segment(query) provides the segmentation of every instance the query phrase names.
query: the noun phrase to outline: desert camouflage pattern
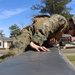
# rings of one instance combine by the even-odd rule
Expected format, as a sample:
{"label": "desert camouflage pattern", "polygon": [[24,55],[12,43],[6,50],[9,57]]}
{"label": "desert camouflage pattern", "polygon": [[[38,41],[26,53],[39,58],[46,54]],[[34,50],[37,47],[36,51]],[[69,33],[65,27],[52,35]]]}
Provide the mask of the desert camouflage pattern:
{"label": "desert camouflage pattern", "polygon": [[41,45],[45,42],[43,41],[46,41],[48,37],[49,39],[53,37],[54,37],[58,40],[59,40],[64,32],[68,27],[68,23],[66,19],[62,16],[57,14],[53,15],[45,21],[44,20],[44,24],[43,22],[38,29],[38,31],[37,29],[31,40],[36,43],[40,45]]}
{"label": "desert camouflage pattern", "polygon": [[37,30],[42,23],[49,18],[51,17],[47,15],[39,15],[37,16],[36,16],[32,19],[33,21],[34,30]]}
{"label": "desert camouflage pattern", "polygon": [[12,56],[17,55],[18,55],[22,53],[26,50],[27,47],[30,43],[32,41],[36,44],[41,45],[39,46],[43,45],[44,41],[48,40],[52,38],[55,38],[59,41],[61,37],[65,30],[67,30],[68,26],[68,22],[67,21],[63,16],[56,14],[52,15],[51,17],[47,16],[38,16],[37,18],[37,16],[33,18],[33,24],[22,29],[21,34],[22,35],[17,36],[13,41],[13,48],[10,48],[9,56],[10,55],[14,55]]}
{"label": "desert camouflage pattern", "polygon": [[26,27],[22,30],[21,35],[20,35],[13,39],[13,43],[11,48],[10,49],[11,54],[16,55],[18,55],[24,52],[26,47],[28,46],[31,40],[33,32],[33,26],[31,25],[32,26],[28,26]]}
{"label": "desert camouflage pattern", "polygon": [[38,15],[40,16],[36,16],[31,20],[33,20],[33,24],[26,27],[22,29],[21,34],[22,35],[17,36],[13,41],[13,48],[10,49],[12,54],[16,55],[19,54],[23,53],[26,49],[26,48],[29,44],[31,41],[32,37],[36,31],[37,29],[38,31],[39,26],[47,19],[50,17],[46,15]]}

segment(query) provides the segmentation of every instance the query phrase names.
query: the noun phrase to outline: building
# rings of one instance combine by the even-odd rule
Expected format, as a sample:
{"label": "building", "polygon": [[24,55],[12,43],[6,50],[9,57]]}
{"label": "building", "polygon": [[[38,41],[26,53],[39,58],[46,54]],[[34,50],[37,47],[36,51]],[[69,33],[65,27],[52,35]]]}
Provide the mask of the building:
{"label": "building", "polygon": [[8,46],[10,46],[12,42],[12,38],[0,37],[0,49],[6,49],[10,47]]}

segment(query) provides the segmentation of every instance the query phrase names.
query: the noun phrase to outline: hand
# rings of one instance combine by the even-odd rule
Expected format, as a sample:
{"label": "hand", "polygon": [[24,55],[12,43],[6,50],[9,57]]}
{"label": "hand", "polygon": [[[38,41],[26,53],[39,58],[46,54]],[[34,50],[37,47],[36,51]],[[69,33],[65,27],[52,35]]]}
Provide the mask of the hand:
{"label": "hand", "polygon": [[49,40],[48,45],[52,45],[57,44],[57,40],[54,38],[53,38]]}
{"label": "hand", "polygon": [[39,52],[41,51],[41,50],[45,52],[50,51],[50,50],[43,46],[39,46],[35,44],[32,42],[31,41],[30,46]]}

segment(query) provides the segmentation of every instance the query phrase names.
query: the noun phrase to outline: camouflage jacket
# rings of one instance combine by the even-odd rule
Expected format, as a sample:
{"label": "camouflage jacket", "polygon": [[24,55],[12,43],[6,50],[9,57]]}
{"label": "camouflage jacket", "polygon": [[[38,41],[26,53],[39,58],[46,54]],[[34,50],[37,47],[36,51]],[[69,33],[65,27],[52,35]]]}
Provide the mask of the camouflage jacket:
{"label": "camouflage jacket", "polygon": [[[30,41],[32,41],[37,44],[42,45],[44,42],[45,41],[53,37],[57,39],[58,41],[59,39],[64,32],[68,27],[68,23],[66,19],[62,16],[57,14],[55,14],[50,17],[46,17],[43,21],[39,20],[42,21],[38,24],[37,24],[35,19],[35,22],[30,26],[24,28],[27,29],[29,31],[30,37]],[[22,33],[24,30],[23,28]],[[56,33],[57,33],[57,34],[56,35]],[[59,37],[59,35],[60,35],[60,36]]]}

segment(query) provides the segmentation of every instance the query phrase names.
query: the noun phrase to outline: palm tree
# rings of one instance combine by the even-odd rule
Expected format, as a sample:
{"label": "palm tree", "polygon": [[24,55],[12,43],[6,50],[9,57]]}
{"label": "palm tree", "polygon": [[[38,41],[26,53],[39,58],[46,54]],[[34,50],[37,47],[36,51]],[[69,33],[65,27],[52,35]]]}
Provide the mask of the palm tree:
{"label": "palm tree", "polygon": [[3,34],[3,30],[0,30],[0,37],[4,37],[5,34]]}

